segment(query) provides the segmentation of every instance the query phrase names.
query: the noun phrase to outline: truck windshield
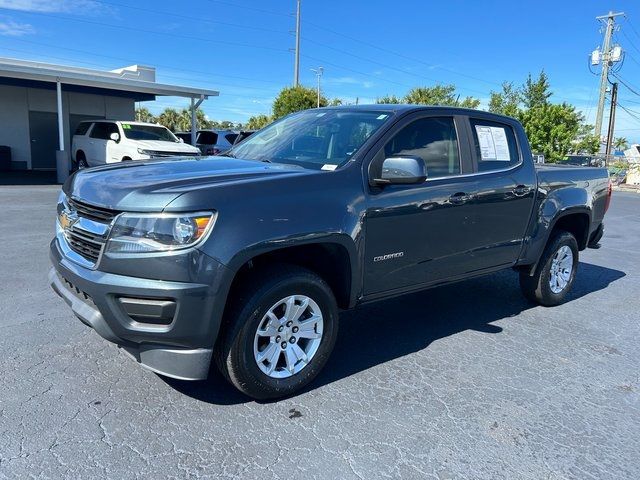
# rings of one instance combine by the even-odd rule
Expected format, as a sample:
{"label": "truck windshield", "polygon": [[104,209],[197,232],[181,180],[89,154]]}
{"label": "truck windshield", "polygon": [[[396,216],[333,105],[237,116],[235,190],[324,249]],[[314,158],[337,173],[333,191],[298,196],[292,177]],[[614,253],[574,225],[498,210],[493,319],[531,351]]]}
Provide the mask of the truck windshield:
{"label": "truck windshield", "polygon": [[332,110],[308,110],[290,115],[251,136],[228,152],[234,157],[253,160],[276,162],[299,165],[306,168],[332,170],[346,163],[361,147],[367,139],[391,117],[391,113],[382,111],[362,111],[338,109]]}
{"label": "truck windshield", "polygon": [[176,143],[179,141],[173,133],[165,127],[157,125],[145,125],[122,123],[123,131],[127,139],[136,140],[147,140],[164,141]]}

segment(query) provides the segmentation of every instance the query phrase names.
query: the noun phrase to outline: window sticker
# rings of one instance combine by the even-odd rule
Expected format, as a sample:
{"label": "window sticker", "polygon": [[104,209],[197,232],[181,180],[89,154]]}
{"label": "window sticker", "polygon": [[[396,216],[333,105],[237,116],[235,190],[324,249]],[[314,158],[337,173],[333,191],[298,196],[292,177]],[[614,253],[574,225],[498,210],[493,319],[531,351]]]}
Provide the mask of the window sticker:
{"label": "window sticker", "polygon": [[122,124],[122,128],[125,129],[131,129],[131,125],[129,124]]}
{"label": "window sticker", "polygon": [[337,167],[337,165],[333,164],[324,164],[321,168],[321,170],[330,171],[332,171],[336,169]]}
{"label": "window sticker", "polygon": [[502,127],[494,127],[477,125],[475,126],[480,148],[481,158],[482,161],[509,161],[511,160],[506,132],[506,129]]}
{"label": "window sticker", "polygon": [[386,114],[382,114],[377,117],[377,120],[383,120],[387,118],[389,116]]}

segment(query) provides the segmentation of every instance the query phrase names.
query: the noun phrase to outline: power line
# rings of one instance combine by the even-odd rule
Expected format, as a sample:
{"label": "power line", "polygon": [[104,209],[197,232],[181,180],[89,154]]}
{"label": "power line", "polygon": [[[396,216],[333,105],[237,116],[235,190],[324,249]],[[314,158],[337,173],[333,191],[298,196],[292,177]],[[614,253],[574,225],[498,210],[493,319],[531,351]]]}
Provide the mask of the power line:
{"label": "power line", "polygon": [[180,14],[170,11],[144,8],[127,4],[110,2],[102,0],[92,0],[93,2],[105,5],[115,6],[160,15],[165,15],[172,18],[177,18],[206,23],[233,27],[279,34],[289,35],[289,32],[285,32],[281,31],[262,27],[245,25],[208,19],[209,18],[196,17]]}
{"label": "power line", "polygon": [[[61,60],[66,62],[86,65],[90,66],[103,68],[103,65],[90,62],[69,59],[64,57],[50,55],[46,55],[37,54],[42,58],[48,58],[56,60]],[[233,84],[216,83],[217,86],[223,86],[243,88],[249,90],[265,92],[274,92],[270,89],[263,89]],[[0,47],[1,50],[13,51],[20,53],[25,53],[30,55],[34,55],[34,53],[29,51],[4,47]],[[164,77],[182,80],[186,79],[187,77],[163,74]],[[246,95],[226,93],[223,93],[222,96],[229,96],[233,97],[246,98]]]}
{"label": "power line", "polygon": [[211,3],[215,3],[236,8],[254,11],[260,13],[284,17],[290,17],[290,15],[279,12],[261,9],[244,5],[240,5],[229,2],[217,0],[206,0]]}
{"label": "power line", "polygon": [[[162,32],[144,29],[137,27],[131,27],[123,25],[117,25],[101,22],[85,19],[56,15],[40,12],[21,12],[30,15],[38,15],[46,17],[75,22],[79,22],[94,25],[124,30],[133,31],[137,33],[147,33],[155,35],[166,36],[173,38],[180,38],[230,46],[273,51],[281,53],[288,53],[288,50],[261,45],[255,45],[232,42],[221,40],[211,40],[213,39],[175,33]],[[5,7],[0,7],[3,10],[12,10]]]}
{"label": "power line", "polygon": [[[212,76],[232,79],[247,80],[253,82],[268,83],[276,85],[281,85],[281,82],[272,81],[247,77],[228,75],[223,75],[206,71],[190,69],[179,66],[173,66],[154,62],[154,66],[204,75],[208,77]],[[49,43],[37,42],[29,40],[15,38],[13,40],[40,46],[50,47],[63,50],[111,59],[129,63],[141,63],[137,61],[127,58],[96,53],[94,52],[56,45]]]}
{"label": "power line", "polygon": [[640,35],[631,22],[628,17],[625,16],[626,22],[626,24],[630,26],[633,32],[640,38]]}
{"label": "power line", "polygon": [[310,25],[318,29],[326,31],[333,34],[359,43],[389,54],[424,65],[430,68],[436,68],[457,75],[485,83],[492,85],[502,86],[500,83],[489,81],[485,79],[463,73],[450,69],[429,63],[402,53],[391,50],[346,34],[325,27],[312,22],[307,21],[306,24]]}
{"label": "power line", "polygon": [[633,93],[636,95],[640,96],[640,93],[636,88],[632,87],[626,82],[618,75],[614,73],[613,76],[617,79],[628,89]]}

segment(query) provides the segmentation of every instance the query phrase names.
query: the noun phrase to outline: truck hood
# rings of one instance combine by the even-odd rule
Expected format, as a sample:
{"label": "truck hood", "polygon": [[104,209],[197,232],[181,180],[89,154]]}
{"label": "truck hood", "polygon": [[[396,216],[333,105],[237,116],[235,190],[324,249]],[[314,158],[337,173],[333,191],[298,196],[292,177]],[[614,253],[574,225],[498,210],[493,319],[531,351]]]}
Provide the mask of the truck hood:
{"label": "truck hood", "polygon": [[216,185],[252,181],[289,175],[308,175],[315,171],[291,165],[260,162],[215,156],[201,158],[175,158],[163,160],[136,161],[111,164],[79,171],[69,179],[63,188],[66,194],[78,200],[97,206],[120,211],[157,212],[162,210],[170,203],[183,193],[192,189],[212,187]]}
{"label": "truck hood", "polygon": [[200,152],[198,148],[188,144],[156,140],[138,140],[134,142],[138,148],[155,151],[183,153],[193,153]]}

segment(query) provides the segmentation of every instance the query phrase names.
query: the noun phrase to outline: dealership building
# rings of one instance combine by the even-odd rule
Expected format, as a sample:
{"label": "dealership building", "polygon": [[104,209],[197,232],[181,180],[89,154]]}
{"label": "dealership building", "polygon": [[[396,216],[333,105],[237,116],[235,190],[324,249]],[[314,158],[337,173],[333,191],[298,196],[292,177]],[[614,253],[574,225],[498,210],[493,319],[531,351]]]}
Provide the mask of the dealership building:
{"label": "dealership building", "polygon": [[97,119],[135,120],[135,102],[152,101],[161,96],[189,98],[192,114],[192,130],[195,135],[195,111],[207,97],[219,95],[218,91],[155,83],[155,68],[136,65],[109,71],[104,71],[5,58],[0,58],[0,169],[21,170],[57,170],[58,179],[66,178],[70,164],[71,138],[79,121]]}

